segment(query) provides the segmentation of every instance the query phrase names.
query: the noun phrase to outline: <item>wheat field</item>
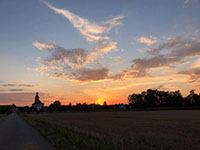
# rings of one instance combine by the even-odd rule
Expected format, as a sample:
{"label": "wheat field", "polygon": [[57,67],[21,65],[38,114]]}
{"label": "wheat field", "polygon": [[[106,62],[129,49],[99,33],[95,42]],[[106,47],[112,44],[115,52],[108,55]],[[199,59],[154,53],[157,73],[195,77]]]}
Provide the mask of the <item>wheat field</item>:
{"label": "wheat field", "polygon": [[173,110],[168,111],[130,111],[108,112],[76,112],[54,113],[29,114],[29,117],[33,117],[47,122],[71,129],[75,131],[93,136],[110,140],[117,145],[124,147],[132,147],[131,145],[135,144],[144,145],[141,147],[158,147],[158,149],[200,149],[200,110]]}

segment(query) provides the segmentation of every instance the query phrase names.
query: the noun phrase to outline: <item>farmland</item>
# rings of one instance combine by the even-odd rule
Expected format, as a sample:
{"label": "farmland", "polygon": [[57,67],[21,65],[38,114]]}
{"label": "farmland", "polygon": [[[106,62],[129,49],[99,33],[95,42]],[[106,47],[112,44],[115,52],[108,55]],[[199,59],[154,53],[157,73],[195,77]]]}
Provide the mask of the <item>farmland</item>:
{"label": "farmland", "polygon": [[176,149],[200,149],[200,110],[173,110],[169,111],[130,111],[108,112],[77,112],[55,113],[27,114],[28,118],[38,120],[64,128],[66,128],[81,134],[88,135],[99,139],[103,139],[109,141],[114,145],[114,149]]}

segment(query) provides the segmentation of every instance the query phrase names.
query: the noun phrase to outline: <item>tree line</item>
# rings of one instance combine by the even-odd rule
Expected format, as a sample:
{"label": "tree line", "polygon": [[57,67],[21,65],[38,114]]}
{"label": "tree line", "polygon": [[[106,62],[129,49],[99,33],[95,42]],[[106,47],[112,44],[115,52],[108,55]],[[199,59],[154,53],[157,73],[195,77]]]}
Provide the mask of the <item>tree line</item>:
{"label": "tree line", "polygon": [[[58,100],[55,101],[48,106],[45,106],[41,111],[51,112],[55,112],[55,111],[59,112],[66,111],[97,111],[112,110],[110,111],[117,110],[132,110],[135,108],[140,108],[161,107],[166,107],[195,106],[200,106],[200,94],[195,93],[195,90],[191,90],[189,94],[185,97],[184,98],[179,90],[175,91],[162,91],[155,89],[149,89],[140,93],[134,93],[128,96],[128,103],[130,104],[122,104],[108,105],[105,100],[103,105],[96,104],[78,103],[74,105],[73,106],[70,102],[68,105],[62,105],[60,101]],[[3,113],[8,113],[13,112],[12,110],[17,107],[15,105],[9,105],[7,106],[0,106],[0,114]],[[26,106],[22,107],[18,107],[17,106],[18,111],[23,112],[31,112],[35,111],[32,107]],[[191,108],[193,107],[188,107]]]}
{"label": "tree line", "polygon": [[[74,105],[73,106],[70,102],[68,105],[64,105],[58,100],[56,100],[48,106],[45,106],[40,112],[44,111],[47,112],[56,112],[73,111],[96,111],[113,110],[118,110],[127,109],[130,107],[127,105],[121,104],[107,105],[107,103],[108,102],[104,101],[103,105],[97,104],[87,104],[86,102],[82,103],[77,103]],[[33,108],[28,106],[23,106],[25,107],[18,107],[20,112],[37,112]]]}
{"label": "tree line", "polygon": [[134,93],[128,96],[128,101],[131,106],[137,108],[156,107],[167,107],[176,106],[174,107],[181,106],[200,106],[200,94],[195,93],[195,90],[191,90],[188,96],[184,97],[182,95],[180,91],[179,90],[175,91],[162,91],[155,89],[156,90],[150,89],[146,90],[148,91],[144,91],[138,94],[136,94]]}

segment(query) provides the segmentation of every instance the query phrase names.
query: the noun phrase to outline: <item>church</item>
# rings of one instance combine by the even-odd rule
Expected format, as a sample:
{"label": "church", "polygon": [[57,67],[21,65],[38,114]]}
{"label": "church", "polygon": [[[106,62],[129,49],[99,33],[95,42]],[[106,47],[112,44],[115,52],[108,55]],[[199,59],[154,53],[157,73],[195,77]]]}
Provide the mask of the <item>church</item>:
{"label": "church", "polygon": [[33,110],[40,111],[44,109],[44,103],[42,103],[39,99],[38,92],[36,92],[35,100],[33,104],[32,105]]}

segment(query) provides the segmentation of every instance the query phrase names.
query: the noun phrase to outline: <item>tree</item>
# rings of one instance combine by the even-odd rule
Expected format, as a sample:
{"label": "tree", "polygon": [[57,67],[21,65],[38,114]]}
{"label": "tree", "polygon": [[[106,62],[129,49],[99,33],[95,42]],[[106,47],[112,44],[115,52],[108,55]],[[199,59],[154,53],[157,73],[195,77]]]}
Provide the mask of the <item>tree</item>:
{"label": "tree", "polygon": [[144,98],[144,101],[147,107],[151,107],[156,105],[154,104],[158,101],[157,100],[156,94],[157,90],[148,89]]}
{"label": "tree", "polygon": [[140,94],[131,94],[133,95],[129,95],[128,98],[129,104],[133,105],[135,107],[144,107],[145,104],[143,100],[143,96]]}
{"label": "tree", "polygon": [[[172,92],[166,91],[162,91],[149,89],[146,91],[144,91],[140,94],[133,94],[128,96],[128,99],[129,103],[135,107],[147,107],[164,106],[181,106],[183,103],[183,98],[179,90]],[[199,102],[200,102],[199,97],[196,93],[196,96],[193,91],[192,91],[189,97],[193,97],[193,98],[196,103]],[[192,95],[194,96],[191,96]]]}
{"label": "tree", "polygon": [[53,104],[56,106],[61,106],[61,102],[58,100],[56,100]]}
{"label": "tree", "polygon": [[51,104],[49,105],[48,110],[51,111],[61,111],[61,102],[58,100],[55,101]]}
{"label": "tree", "polygon": [[188,94],[187,99],[190,103],[191,104],[196,105],[200,105],[200,96],[199,95],[195,93],[195,90],[191,90],[189,96]]}

